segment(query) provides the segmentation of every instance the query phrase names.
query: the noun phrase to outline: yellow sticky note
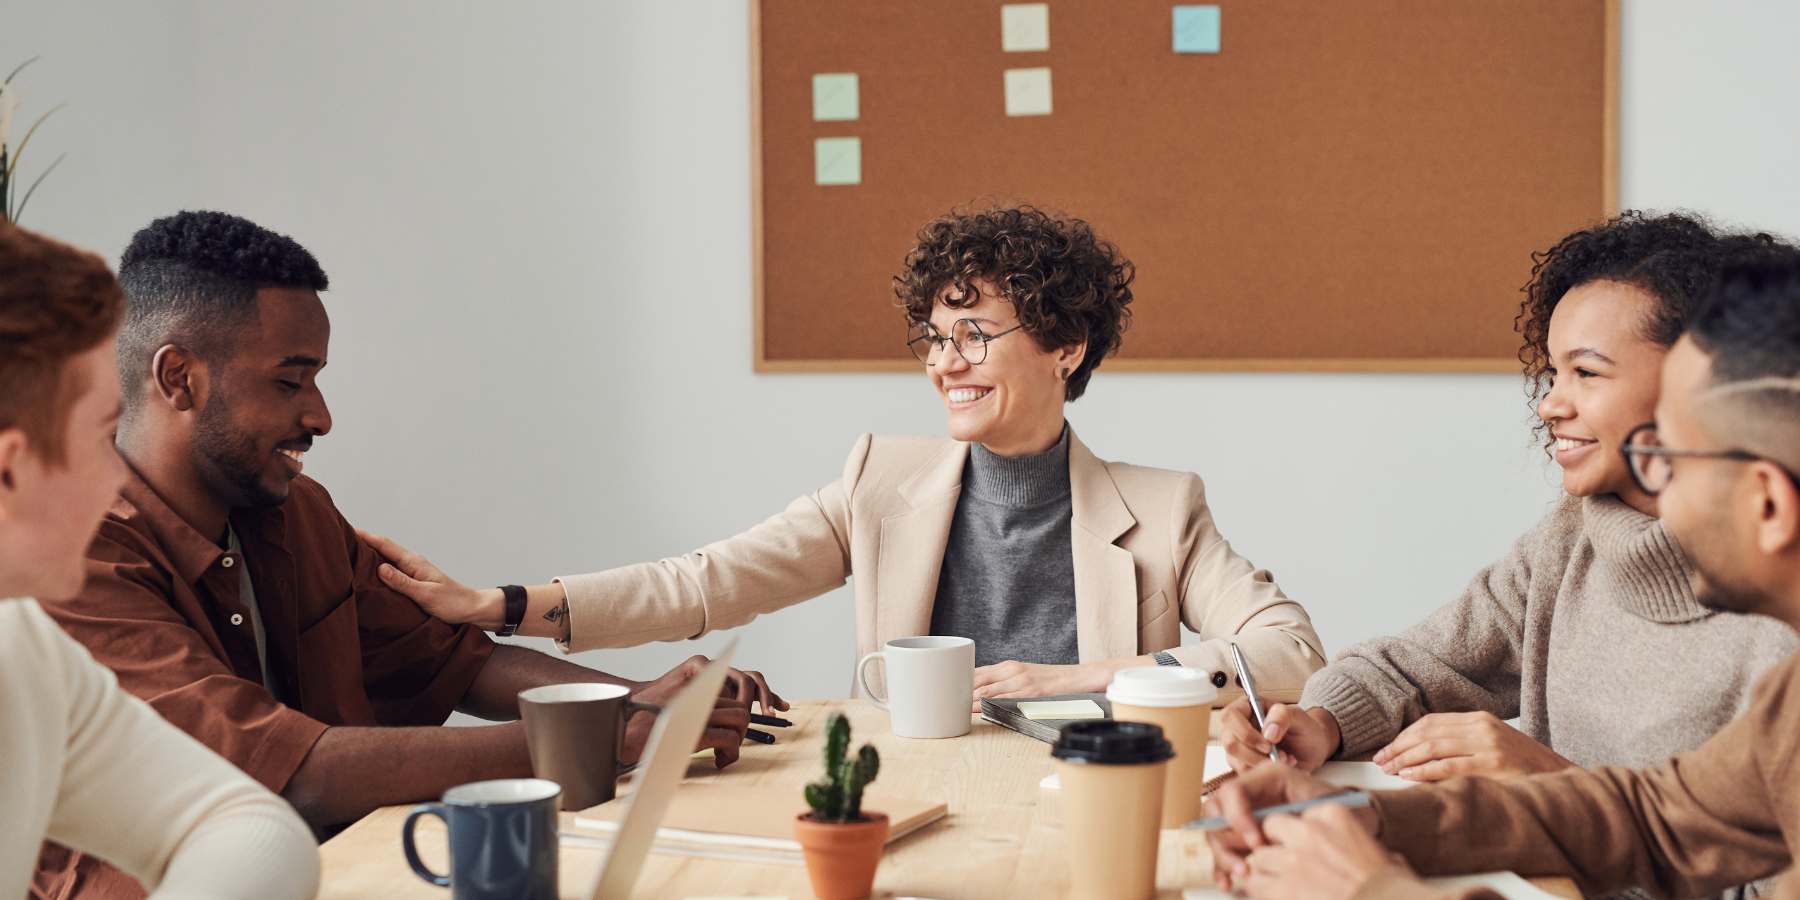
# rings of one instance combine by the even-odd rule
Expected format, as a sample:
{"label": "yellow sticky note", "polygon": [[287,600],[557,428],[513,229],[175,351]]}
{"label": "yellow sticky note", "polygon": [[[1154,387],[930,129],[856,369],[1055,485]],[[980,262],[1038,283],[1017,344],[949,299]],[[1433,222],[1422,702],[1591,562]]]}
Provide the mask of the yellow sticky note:
{"label": "yellow sticky note", "polygon": [[1028,720],[1105,719],[1105,713],[1093,700],[1085,700],[1020,702],[1018,706],[1020,711]]}
{"label": "yellow sticky note", "polygon": [[709,760],[715,758],[715,753],[713,748],[707,748],[691,754],[690,759],[699,760]]}

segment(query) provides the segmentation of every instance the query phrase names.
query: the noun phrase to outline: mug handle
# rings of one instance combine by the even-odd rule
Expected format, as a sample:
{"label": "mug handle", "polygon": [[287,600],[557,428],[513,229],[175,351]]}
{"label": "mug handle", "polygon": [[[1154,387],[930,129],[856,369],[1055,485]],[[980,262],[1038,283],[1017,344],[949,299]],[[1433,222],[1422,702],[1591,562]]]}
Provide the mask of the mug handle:
{"label": "mug handle", "polygon": [[[623,720],[628,723],[631,718],[638,712],[649,712],[660,716],[662,709],[659,705],[639,702],[628,699],[623,710]],[[617,762],[616,767],[616,775],[622,775],[634,769],[640,763],[631,763]],[[624,730],[622,727],[619,733],[621,742],[623,741]]]}
{"label": "mug handle", "polygon": [[864,656],[857,665],[857,683],[865,699],[882,710],[890,710],[889,704],[875,697],[866,682],[866,665],[874,659],[881,659],[885,666],[885,656],[883,652],[873,652]]}
{"label": "mug handle", "polygon": [[436,874],[425,865],[418,854],[414,840],[414,832],[416,821],[421,817],[427,815],[436,816],[448,826],[444,805],[440,803],[426,803],[413,807],[403,825],[402,832],[403,849],[407,860],[413,871],[422,879],[434,885],[448,887],[451,882],[449,877]]}

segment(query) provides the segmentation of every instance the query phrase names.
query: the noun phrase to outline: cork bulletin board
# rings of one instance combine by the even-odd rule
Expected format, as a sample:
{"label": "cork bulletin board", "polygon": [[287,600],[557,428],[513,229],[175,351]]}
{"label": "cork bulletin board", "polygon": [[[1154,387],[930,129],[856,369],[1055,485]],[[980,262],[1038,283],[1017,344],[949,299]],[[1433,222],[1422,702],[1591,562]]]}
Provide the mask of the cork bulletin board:
{"label": "cork bulletin board", "polygon": [[951,0],[750,0],[756,280],[755,368],[757,372],[915,370],[889,283],[920,225],[954,207],[993,200],[1028,202],[1088,220],[1138,265],[1132,328],[1106,370],[1516,371],[1518,338],[1511,328],[1534,252],[1616,209],[1618,0],[1220,0],[1206,6],[1137,0],[1051,0],[1038,4]]}

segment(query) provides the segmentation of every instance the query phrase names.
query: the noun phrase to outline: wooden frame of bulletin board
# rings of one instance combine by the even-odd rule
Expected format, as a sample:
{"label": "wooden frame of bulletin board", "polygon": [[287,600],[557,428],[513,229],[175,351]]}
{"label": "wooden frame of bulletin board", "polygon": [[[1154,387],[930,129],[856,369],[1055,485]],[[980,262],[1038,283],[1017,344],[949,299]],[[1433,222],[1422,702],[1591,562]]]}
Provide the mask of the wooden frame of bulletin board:
{"label": "wooden frame of bulletin board", "polygon": [[1204,5],[1140,0],[1048,0],[1040,5],[957,0],[750,0],[756,372],[916,371],[890,284],[920,225],[956,207],[1020,200],[1087,220],[1137,265],[1131,330],[1102,371],[1518,371],[1515,320],[1534,252],[1617,210],[1619,0],[1218,0]]}

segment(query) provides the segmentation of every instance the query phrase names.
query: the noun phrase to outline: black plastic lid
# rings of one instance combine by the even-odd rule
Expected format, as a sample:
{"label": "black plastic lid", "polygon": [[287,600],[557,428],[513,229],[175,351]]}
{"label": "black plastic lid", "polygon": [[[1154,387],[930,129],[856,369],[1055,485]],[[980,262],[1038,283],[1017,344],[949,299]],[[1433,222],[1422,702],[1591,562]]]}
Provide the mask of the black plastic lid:
{"label": "black plastic lid", "polygon": [[1173,748],[1164,738],[1162,729],[1154,724],[1105,720],[1082,720],[1061,727],[1059,740],[1053,745],[1052,757],[1073,762],[1118,765],[1151,763],[1164,761],[1174,756]]}

